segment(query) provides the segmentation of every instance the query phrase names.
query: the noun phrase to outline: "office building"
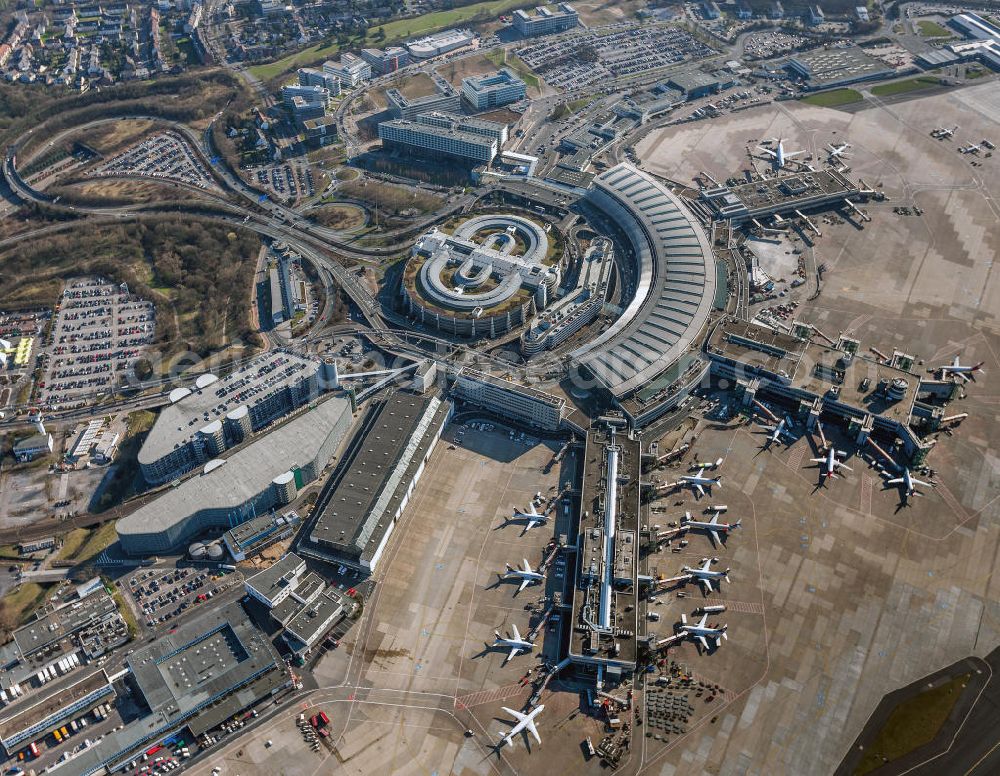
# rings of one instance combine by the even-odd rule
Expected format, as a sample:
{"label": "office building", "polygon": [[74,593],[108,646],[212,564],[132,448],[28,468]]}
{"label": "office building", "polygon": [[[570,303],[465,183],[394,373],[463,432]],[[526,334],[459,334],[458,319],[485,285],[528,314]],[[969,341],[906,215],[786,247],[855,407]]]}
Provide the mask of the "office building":
{"label": "office building", "polygon": [[363,49],[360,56],[370,65],[373,73],[381,75],[392,73],[409,64],[410,60],[409,54],[404,48],[397,46],[390,46],[383,50],[372,48]]}
{"label": "office building", "polygon": [[330,98],[341,94],[341,81],[337,77],[313,68],[302,68],[297,71],[298,75],[299,85],[304,86],[317,86],[326,89],[329,93]]}
{"label": "office building", "polygon": [[447,30],[404,43],[410,55],[415,59],[424,59],[440,55],[471,44],[475,38],[474,34],[469,30],[465,29],[457,29],[453,30]]}
{"label": "office building", "polygon": [[210,461],[199,475],[187,479],[118,521],[116,527],[122,549],[130,555],[148,555],[175,550],[197,535],[211,529],[227,530],[290,502],[302,487],[315,479],[327,465],[349,430],[352,419],[350,404],[345,398],[331,397],[243,447],[229,457]]}
{"label": "office building", "polygon": [[48,649],[59,642],[101,622],[120,616],[117,604],[102,588],[80,601],[65,605],[53,610],[36,612],[36,619],[13,632],[13,636],[18,652],[22,658],[28,658],[40,651]]}
{"label": "office building", "polygon": [[451,413],[451,404],[432,393],[422,396],[402,391],[372,403],[332,475],[324,486],[313,512],[311,521],[301,535],[295,551],[301,555],[330,563],[343,564],[368,572],[375,569],[400,518]]}
{"label": "office building", "polygon": [[170,404],[163,408],[138,453],[138,459],[145,481],[152,485],[170,481],[207,462],[284,415],[314,399],[332,386],[332,368],[317,360],[279,351],[257,357],[222,379],[209,373],[199,376],[191,388],[176,388],[169,394]]}
{"label": "office building", "polygon": [[247,593],[271,609],[287,598],[298,585],[300,580],[306,573],[307,569],[305,561],[294,553],[289,553],[268,568],[261,571],[245,580],[245,588]]}
{"label": "office building", "polygon": [[325,74],[338,78],[343,86],[353,88],[363,81],[370,80],[372,73],[372,66],[363,59],[350,53],[342,53],[339,62],[327,61],[323,63],[322,69]]}
{"label": "office building", "polygon": [[521,385],[490,374],[466,367],[457,374],[452,385],[451,393],[455,398],[521,424],[547,431],[558,430],[566,408],[565,399],[530,387]]}
{"label": "office building", "polygon": [[[496,134],[506,134],[506,128],[493,132],[477,131],[476,127],[460,117],[435,113],[420,115],[414,121],[394,120],[378,124],[378,134],[387,149],[428,156],[451,158],[475,164],[489,163],[501,149]],[[492,122],[481,122],[498,126]]]}
{"label": "office building", "polygon": [[386,89],[386,98],[390,115],[395,119],[403,119],[412,120],[425,113],[434,112],[459,113],[461,109],[461,94],[445,80],[438,77],[435,81],[436,91],[432,94],[416,98],[408,98],[395,88]]}
{"label": "office building", "polygon": [[323,116],[303,121],[306,144],[313,148],[323,147],[337,140],[338,132],[336,116]]}
{"label": "office building", "polygon": [[462,96],[473,109],[479,111],[488,110],[524,99],[526,95],[526,84],[505,67],[499,71],[495,75],[479,77],[475,76],[464,78],[462,82]]}
{"label": "office building", "polygon": [[300,96],[296,96],[292,98],[290,109],[291,116],[297,127],[304,128],[305,121],[315,120],[323,117],[326,113],[326,108],[325,103],[317,102],[311,102]]}
{"label": "office building", "polygon": [[299,515],[294,511],[290,510],[280,515],[268,514],[250,520],[225,532],[222,539],[231,557],[238,562],[258,553],[270,546],[291,536],[300,521]]}
{"label": "office building", "polygon": [[536,7],[534,14],[529,14],[526,10],[519,9],[513,12],[513,25],[515,30],[524,37],[532,37],[561,32],[574,28],[580,23],[577,13],[568,2],[559,2],[556,12],[545,6]]}
{"label": "office building", "polygon": [[329,102],[330,96],[330,92],[323,86],[294,84],[282,87],[282,101],[285,107],[289,109],[293,107],[293,101],[296,97],[311,105],[319,105],[325,110]]}

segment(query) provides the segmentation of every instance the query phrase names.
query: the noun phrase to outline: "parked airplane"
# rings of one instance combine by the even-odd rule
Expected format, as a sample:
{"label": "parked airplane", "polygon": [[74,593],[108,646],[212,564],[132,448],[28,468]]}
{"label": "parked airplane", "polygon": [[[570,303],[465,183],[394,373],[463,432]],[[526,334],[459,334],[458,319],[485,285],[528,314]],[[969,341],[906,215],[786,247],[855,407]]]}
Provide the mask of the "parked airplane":
{"label": "parked airplane", "polygon": [[837,450],[831,445],[828,449],[826,456],[821,458],[812,458],[811,461],[818,464],[825,470],[824,475],[827,479],[836,476],[841,476],[837,470],[841,468],[852,471],[851,467],[838,460],[838,457],[846,457],[846,453]]}
{"label": "parked airplane", "polygon": [[941,127],[934,129],[931,133],[932,136],[940,139],[950,138],[960,126],[956,125],[951,128]]}
{"label": "parked airplane", "polygon": [[692,520],[690,511],[685,513],[685,517],[680,520],[680,527],[692,530],[701,530],[707,532],[712,542],[713,546],[717,546],[723,541],[720,537],[720,533],[727,537],[732,531],[741,527],[741,520],[738,520],[734,523],[719,523],[719,517],[722,512],[717,511],[709,522]]}
{"label": "parked airplane", "polygon": [[514,737],[525,729],[532,734],[537,742],[540,744],[541,740],[535,724],[535,718],[544,710],[544,705],[540,705],[528,713],[521,713],[506,707],[502,707],[503,711],[514,717],[517,721],[509,732],[499,740],[496,746],[499,749],[506,745],[512,744]]}
{"label": "parked airplane", "polygon": [[713,560],[705,558],[702,567],[690,567],[686,566],[682,567],[682,572],[689,575],[702,585],[706,595],[710,594],[713,589],[713,582],[717,580],[724,580],[729,583],[728,568],[722,571],[715,571],[709,570]]}
{"label": "parked airplane", "polygon": [[523,559],[523,568],[512,567],[510,564],[506,564],[506,572],[500,577],[503,579],[520,579],[520,585],[517,592],[522,592],[528,585],[541,583],[545,578],[544,573],[532,570],[527,559]]}
{"label": "parked airplane", "polygon": [[538,512],[536,509],[534,502],[530,502],[526,513],[515,508],[510,522],[525,522],[524,533],[537,525],[543,525],[548,522],[549,517]]}
{"label": "parked airplane", "polygon": [[713,470],[719,467],[725,459],[721,457],[713,461],[697,461],[692,463],[690,467],[691,471],[698,469],[706,469]]}
{"label": "parked airplane", "polygon": [[852,146],[848,143],[844,143],[836,147],[832,144],[828,144],[828,161],[833,161],[842,158],[847,159],[850,155],[845,152]]}
{"label": "parked airplane", "polygon": [[929,488],[934,488],[934,483],[924,482],[912,477],[910,471],[907,467],[902,467],[902,476],[897,478],[889,479],[885,482],[885,487],[898,486],[902,486],[902,491],[906,497],[919,496],[925,495],[921,491],[917,490],[917,486]]}
{"label": "parked airplane", "polygon": [[981,145],[972,143],[970,143],[967,145],[959,148],[960,153],[965,154],[977,154],[981,149]]}
{"label": "parked airplane", "polygon": [[[728,625],[723,625],[713,628],[707,626],[708,613],[704,613],[700,621],[696,624],[688,624],[686,615],[681,612],[681,624],[678,628],[678,633],[698,641],[706,652],[721,647],[721,639],[728,639],[727,632]],[[708,641],[709,638],[714,639],[714,645],[710,645]]]}
{"label": "parked airplane", "polygon": [[769,434],[762,447],[767,448],[772,444],[780,442],[783,436],[788,439],[789,443],[793,441],[795,437],[790,430],[794,425],[790,418],[786,416],[775,425],[762,425],[762,428]]}
{"label": "parked airplane", "polygon": [[950,374],[957,375],[967,382],[970,381],[975,381],[975,374],[982,372],[982,367],[985,362],[980,362],[974,365],[969,366],[960,364],[959,355],[956,355],[952,364],[939,366],[937,369],[943,378]]}
{"label": "parked airplane", "polygon": [[784,147],[782,138],[778,138],[763,142],[772,143],[776,143],[776,147],[772,149],[762,145],[758,146],[759,150],[773,159],[776,168],[784,168],[786,161],[807,152],[804,150],[786,151]]}
{"label": "parked airplane", "polygon": [[516,624],[511,625],[512,636],[508,638],[502,637],[497,629],[495,632],[495,642],[491,645],[487,645],[493,648],[499,647],[511,650],[503,661],[503,666],[511,659],[521,652],[530,652],[534,646],[534,642],[523,639],[518,630]]}
{"label": "parked airplane", "polygon": [[721,476],[714,477],[705,477],[704,474],[706,467],[702,465],[697,474],[689,475],[681,475],[678,481],[673,485],[676,487],[690,487],[700,496],[706,495],[706,487],[710,489],[713,485],[721,488]]}

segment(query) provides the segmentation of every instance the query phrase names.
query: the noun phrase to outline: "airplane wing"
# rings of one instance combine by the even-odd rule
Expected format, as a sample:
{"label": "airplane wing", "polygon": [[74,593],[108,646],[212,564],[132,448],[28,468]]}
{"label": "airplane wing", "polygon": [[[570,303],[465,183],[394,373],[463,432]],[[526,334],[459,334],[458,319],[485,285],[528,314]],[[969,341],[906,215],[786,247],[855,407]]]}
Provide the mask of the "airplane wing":
{"label": "airplane wing", "polygon": [[810,460],[811,462],[820,463],[826,463],[826,458],[811,458]]}
{"label": "airplane wing", "polygon": [[777,156],[777,153],[774,151],[765,147],[759,146],[758,145],[758,149],[762,152],[773,158]]}
{"label": "airplane wing", "polygon": [[502,707],[502,710],[508,714],[513,717],[519,722],[523,722],[528,715],[522,713],[506,707]]}
{"label": "airplane wing", "polygon": [[695,626],[698,628],[704,628],[706,625],[708,617],[707,611],[702,617],[698,624]]}
{"label": "airplane wing", "polygon": [[701,571],[705,572],[710,570],[711,563],[711,559],[706,559],[703,565],[700,569]]}
{"label": "airplane wing", "polygon": [[522,570],[530,573],[532,570],[529,563],[527,559],[523,558],[523,565]]}
{"label": "airplane wing", "polygon": [[706,595],[711,594],[712,590],[713,590],[711,580],[704,578],[699,578],[699,581],[702,585],[705,591]]}
{"label": "airplane wing", "polygon": [[714,525],[718,523],[718,519],[720,514],[717,510],[710,521],[710,524]]}
{"label": "airplane wing", "polygon": [[904,483],[904,479],[901,477],[887,480],[885,484],[888,486],[898,485]]}
{"label": "airplane wing", "polygon": [[518,652],[518,647],[512,647],[507,657],[505,658],[504,663],[505,664],[515,657]]}
{"label": "airplane wing", "polygon": [[705,651],[710,651],[710,647],[704,635],[699,635],[695,637],[701,644]]}
{"label": "airplane wing", "polygon": [[788,152],[784,152],[784,157],[789,158],[797,156],[805,153],[805,150],[797,150],[799,151]]}
{"label": "airplane wing", "polygon": [[695,483],[695,487],[697,491],[700,496],[705,496],[705,491],[701,484],[699,483]]}
{"label": "airplane wing", "polygon": [[956,368],[960,366],[960,359],[959,355],[956,355],[953,361],[952,366]]}
{"label": "airplane wing", "polygon": [[512,630],[514,640],[521,641],[522,639],[517,627],[516,624],[512,624],[511,628]]}
{"label": "airplane wing", "polygon": [[533,719],[527,721],[526,726],[527,730],[533,735],[538,744],[541,744],[540,736],[536,727]]}
{"label": "airplane wing", "polygon": [[704,474],[705,470],[705,466],[701,466],[696,476],[697,478],[701,478]]}
{"label": "airplane wing", "polygon": [[853,471],[853,469],[844,463],[837,461],[839,462],[835,462],[837,467],[845,469],[849,471]]}
{"label": "airplane wing", "polygon": [[519,587],[517,592],[520,593],[531,583],[531,579],[522,579]]}
{"label": "airplane wing", "polygon": [[911,478],[911,482],[914,486],[918,486],[917,485],[929,488],[935,487],[930,483]]}
{"label": "airplane wing", "polygon": [[535,505],[533,501],[530,501],[528,509],[530,514],[532,515],[536,515],[538,514],[536,510]]}
{"label": "airplane wing", "polygon": [[720,542],[720,538],[716,530],[709,530],[709,534],[713,545],[713,547],[718,546]]}

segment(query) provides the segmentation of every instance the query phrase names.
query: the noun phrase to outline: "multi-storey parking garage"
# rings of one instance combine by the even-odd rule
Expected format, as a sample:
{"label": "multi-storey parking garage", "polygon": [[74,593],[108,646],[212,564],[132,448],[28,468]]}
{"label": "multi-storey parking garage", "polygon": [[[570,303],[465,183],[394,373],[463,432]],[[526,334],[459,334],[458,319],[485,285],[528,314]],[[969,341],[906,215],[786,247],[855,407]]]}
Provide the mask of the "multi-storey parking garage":
{"label": "multi-storey parking garage", "polygon": [[717,270],[709,242],[701,226],[679,198],[658,181],[633,166],[623,163],[596,177],[586,199],[619,227],[631,248],[634,293],[618,319],[598,337],[572,353],[574,361],[587,369],[618,401],[627,398],[663,374],[695,345],[707,322],[715,300],[717,285]]}

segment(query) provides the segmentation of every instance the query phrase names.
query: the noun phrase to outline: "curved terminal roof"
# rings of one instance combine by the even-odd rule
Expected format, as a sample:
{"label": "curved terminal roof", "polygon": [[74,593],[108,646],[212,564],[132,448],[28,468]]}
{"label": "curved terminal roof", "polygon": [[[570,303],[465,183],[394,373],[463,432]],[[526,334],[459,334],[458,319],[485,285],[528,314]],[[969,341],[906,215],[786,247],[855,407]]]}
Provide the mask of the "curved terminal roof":
{"label": "curved terminal roof", "polygon": [[706,323],[713,305],[717,282],[715,262],[707,237],[694,216],[672,192],[653,177],[624,162],[596,177],[587,198],[616,222],[628,237],[635,254],[637,279],[635,295],[616,322],[599,336],[571,354],[575,361],[585,366],[618,398],[631,394],[669,368],[691,345]]}
{"label": "curved terminal roof", "polygon": [[216,469],[220,468],[222,466],[226,463],[226,459],[220,459],[216,458],[209,461],[204,465],[203,470],[203,474],[208,474]]}
{"label": "curved terminal roof", "polygon": [[191,395],[192,391],[185,387],[179,387],[174,389],[170,392],[168,397],[171,404],[173,404]]}

